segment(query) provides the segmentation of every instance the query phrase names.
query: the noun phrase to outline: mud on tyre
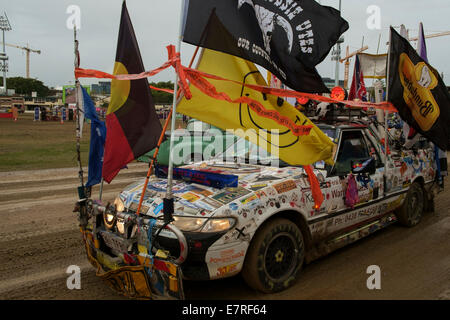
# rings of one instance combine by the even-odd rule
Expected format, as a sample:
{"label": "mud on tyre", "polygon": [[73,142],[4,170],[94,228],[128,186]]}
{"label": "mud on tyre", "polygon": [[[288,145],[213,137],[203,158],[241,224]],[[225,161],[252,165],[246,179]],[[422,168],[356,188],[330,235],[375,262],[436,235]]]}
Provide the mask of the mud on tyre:
{"label": "mud on tyre", "polygon": [[294,282],[298,273],[303,265],[305,253],[303,236],[297,225],[286,219],[280,218],[276,218],[265,223],[257,232],[250,245],[244,264],[242,271],[242,276],[249,286],[264,293],[271,293],[281,291],[291,286]]}

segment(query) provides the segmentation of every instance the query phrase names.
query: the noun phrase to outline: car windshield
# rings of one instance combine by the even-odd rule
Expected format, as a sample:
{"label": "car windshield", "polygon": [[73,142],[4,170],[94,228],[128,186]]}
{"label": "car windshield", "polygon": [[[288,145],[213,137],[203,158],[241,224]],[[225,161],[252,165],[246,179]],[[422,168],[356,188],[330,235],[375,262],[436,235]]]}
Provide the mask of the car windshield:
{"label": "car windshield", "polygon": [[320,130],[334,142],[335,142],[336,134],[336,129],[334,128],[327,127],[323,127],[319,125],[320,126],[318,126]]}
{"label": "car windshield", "polygon": [[[336,144],[336,129],[331,127],[318,125],[318,127],[332,142]],[[320,170],[326,170],[328,165],[322,160],[319,161],[315,162],[313,165],[314,168]]]}
{"label": "car windshield", "polygon": [[272,155],[263,148],[247,140],[240,138],[235,143],[230,146],[222,153],[213,158],[213,160],[226,162],[233,163],[244,163],[264,165],[271,166],[288,166],[290,165],[277,157]]}

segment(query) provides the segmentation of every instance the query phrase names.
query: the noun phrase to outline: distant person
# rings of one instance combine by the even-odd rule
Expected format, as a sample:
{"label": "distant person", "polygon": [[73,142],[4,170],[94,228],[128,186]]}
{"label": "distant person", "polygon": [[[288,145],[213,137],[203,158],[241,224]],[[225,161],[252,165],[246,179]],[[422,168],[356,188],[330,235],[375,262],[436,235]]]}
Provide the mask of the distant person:
{"label": "distant person", "polygon": [[47,112],[45,108],[42,108],[41,111],[41,121],[46,121],[47,119]]}
{"label": "distant person", "polygon": [[12,108],[12,112],[14,121],[17,121],[18,119],[18,110],[16,106],[13,106]]}
{"label": "distant person", "polygon": [[40,119],[40,109],[39,107],[35,107],[34,110],[34,120],[32,121],[39,121]]}

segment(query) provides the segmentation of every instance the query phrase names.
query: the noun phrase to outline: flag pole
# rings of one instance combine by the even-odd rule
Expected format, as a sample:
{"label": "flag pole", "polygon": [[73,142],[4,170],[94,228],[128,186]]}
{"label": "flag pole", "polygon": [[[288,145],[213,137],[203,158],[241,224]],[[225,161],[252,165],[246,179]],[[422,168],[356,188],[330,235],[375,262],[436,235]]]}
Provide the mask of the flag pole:
{"label": "flag pole", "polygon": [[168,124],[172,116],[172,111],[174,110],[171,110],[166,120],[162,131],[154,153],[152,159],[150,163],[143,189],[141,194],[140,199],[136,213],[136,215],[140,216],[140,210],[142,206],[143,200],[151,174],[153,166],[159,152],[160,146],[164,137]]}
{"label": "flag pole", "polygon": [[101,181],[99,192],[99,199],[101,202],[102,198],[103,188],[104,183],[104,179],[102,176]]}
{"label": "flag pole", "polygon": [[[78,188],[78,194],[79,198],[78,202],[79,208],[79,225],[81,230],[84,231],[88,223],[88,217],[86,204],[87,200],[87,191],[84,185],[83,176],[83,171],[81,159],[81,153],[80,146],[81,136],[80,111],[80,99],[79,95],[80,91],[80,84],[77,77],[75,75],[76,105],[77,119],[76,136],[76,140],[77,160],[79,167],[79,174],[80,184],[81,184]],[[79,57],[78,44],[76,26],[74,23],[74,53],[75,57],[74,62],[74,67],[78,68],[80,64]]]}
{"label": "flag pole", "polygon": [[[80,117],[80,105],[79,96],[80,84],[78,79],[75,75],[76,99],[77,124],[76,130],[77,132],[76,151],[77,149],[77,160],[79,167],[79,176],[81,185],[84,189],[83,172],[80,151],[81,130]],[[75,68],[79,68],[79,63],[78,44],[76,28],[76,25],[74,25],[74,51],[75,57],[74,64]]]}
{"label": "flag pole", "polygon": [[[171,121],[173,109],[171,109],[166,120],[162,131],[156,148],[154,153],[148,170],[147,175],[141,195],[136,214],[139,216],[143,200],[151,173],[158,154],[159,152],[160,146],[165,135],[166,129],[167,131],[168,123]],[[189,66],[189,68],[191,67],[197,54],[199,48],[198,45],[191,59]],[[175,90],[173,93],[175,97],[175,92]],[[176,96],[178,96],[177,92]],[[103,184],[103,180],[102,178],[102,182]]]}
{"label": "flag pole", "polygon": [[[178,82],[179,77],[175,71],[174,84],[173,104],[172,108],[171,131],[169,155],[168,175],[166,197],[165,197],[163,206],[164,220],[165,223],[169,223],[173,220],[172,216],[174,211],[173,196],[172,190],[173,182],[173,159],[174,137],[175,130],[176,124],[176,106],[177,102]],[[185,1],[182,1],[181,4],[179,22],[179,31],[177,44],[176,51],[181,52],[182,31],[183,25],[183,17],[185,6]]]}
{"label": "flag pole", "polygon": [[[385,142],[385,157],[384,178],[385,176],[384,187],[385,191],[387,191],[386,188],[387,184],[386,182],[387,178],[388,160],[388,138],[389,140],[388,131],[388,115],[389,113],[386,109],[384,113],[385,131],[385,138],[384,136]],[[389,101],[389,89],[390,67],[391,47],[392,35],[392,31],[390,27],[389,36],[389,42],[388,59],[386,75],[386,101]]]}

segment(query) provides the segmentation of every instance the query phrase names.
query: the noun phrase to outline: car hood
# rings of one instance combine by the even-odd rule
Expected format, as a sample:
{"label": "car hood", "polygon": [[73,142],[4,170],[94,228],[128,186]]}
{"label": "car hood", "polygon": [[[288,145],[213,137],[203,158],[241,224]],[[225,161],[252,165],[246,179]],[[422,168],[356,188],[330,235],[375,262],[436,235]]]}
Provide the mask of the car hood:
{"label": "car hood", "polygon": [[[254,165],[239,165],[210,162],[203,162],[203,163],[184,166],[182,168],[186,169],[238,176],[238,186],[233,188],[227,188],[219,189],[180,180],[174,180],[172,190],[174,198],[174,210],[176,215],[196,215],[200,214],[206,217],[211,217],[222,207],[238,199],[249,196],[256,191],[278,183],[285,180],[301,178],[304,173],[303,168],[293,167],[288,167],[282,168]],[[142,205],[141,213],[153,217],[162,216],[163,200],[165,196],[167,187],[167,179],[158,178],[153,175],[148,184]],[[126,209],[136,211],[138,206],[145,180],[144,178],[126,187],[119,195],[124,204]]]}

